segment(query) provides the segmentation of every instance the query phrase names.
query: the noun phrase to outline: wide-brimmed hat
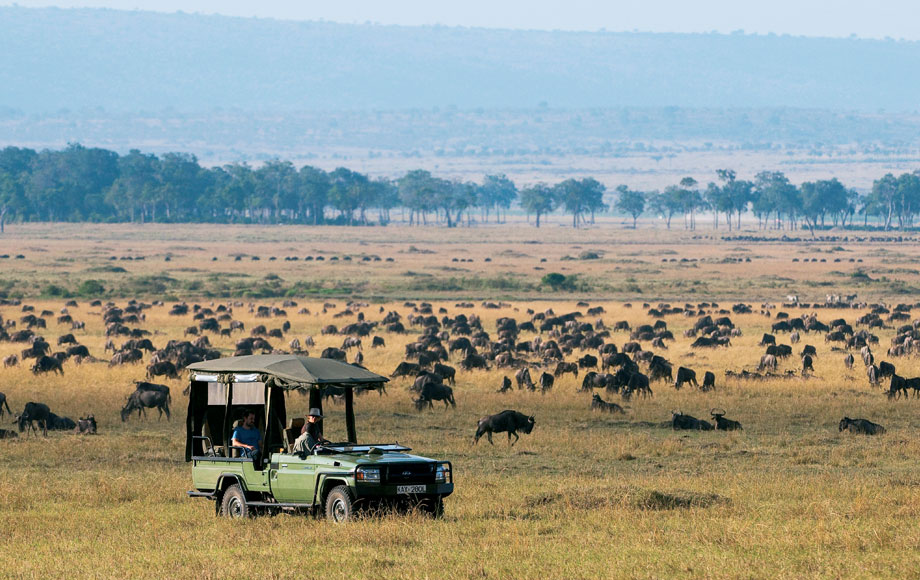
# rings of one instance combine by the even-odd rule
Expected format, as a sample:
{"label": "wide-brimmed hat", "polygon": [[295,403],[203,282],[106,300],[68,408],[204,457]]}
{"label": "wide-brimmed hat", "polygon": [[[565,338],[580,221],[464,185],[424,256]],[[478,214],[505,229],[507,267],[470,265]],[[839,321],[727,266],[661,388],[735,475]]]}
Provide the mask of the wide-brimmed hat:
{"label": "wide-brimmed hat", "polygon": [[308,414],[309,416],[313,416],[321,418],[324,416],[319,408],[311,408]]}

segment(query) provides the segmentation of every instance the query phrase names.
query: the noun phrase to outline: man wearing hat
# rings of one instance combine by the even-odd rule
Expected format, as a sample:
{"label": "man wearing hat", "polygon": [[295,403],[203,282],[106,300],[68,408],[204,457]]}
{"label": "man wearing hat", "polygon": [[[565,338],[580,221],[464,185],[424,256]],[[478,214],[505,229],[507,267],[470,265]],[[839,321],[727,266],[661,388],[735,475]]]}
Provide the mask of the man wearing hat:
{"label": "man wearing hat", "polygon": [[311,408],[307,418],[307,422],[302,429],[300,436],[295,440],[293,448],[294,453],[304,456],[313,452],[314,448],[318,445],[330,443],[322,436],[322,411],[318,408]]}

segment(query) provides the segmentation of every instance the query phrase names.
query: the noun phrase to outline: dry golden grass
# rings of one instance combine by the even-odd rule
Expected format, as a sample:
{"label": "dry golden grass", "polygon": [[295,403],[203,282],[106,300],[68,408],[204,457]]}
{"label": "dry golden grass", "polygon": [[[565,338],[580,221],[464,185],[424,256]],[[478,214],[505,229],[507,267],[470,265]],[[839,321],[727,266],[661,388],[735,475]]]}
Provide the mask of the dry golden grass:
{"label": "dry golden grass", "polygon": [[[35,376],[24,367],[0,370],[0,387],[16,412],[29,400],[45,402],[57,413],[75,418],[91,411],[99,421],[100,435],[82,437],[65,433],[0,442],[0,577],[329,577],[444,578],[779,577],[912,577],[920,567],[917,551],[920,492],[918,400],[888,401],[878,388],[869,387],[860,364],[850,373],[820,335],[805,335],[795,351],[807,343],[818,347],[815,378],[750,382],[724,379],[725,369],[753,369],[763,350],[756,344],[773,319],[753,314],[731,316],[744,333],[727,349],[693,351],[681,334],[695,319],[675,315],[665,318],[677,339],[664,354],[671,362],[717,373],[717,390],[706,393],[654,383],[655,397],[630,401],[625,417],[591,413],[588,395],[575,392],[580,383],[567,375],[546,395],[523,392],[496,394],[505,370],[458,372],[457,410],[414,411],[404,378],[391,381],[388,396],[367,395],[357,399],[358,435],[364,441],[400,441],[424,455],[452,460],[457,490],[448,500],[443,522],[416,516],[384,516],[337,528],[323,521],[284,515],[235,523],[214,517],[210,502],[184,498],[191,484],[190,467],[183,461],[185,408],[181,381],[165,381],[173,390],[173,420],[120,420],[118,412],[135,379],[143,378],[143,365],[110,368],[104,363],[65,366],[65,376]],[[310,274],[303,263],[266,262],[266,255],[285,256],[289,246],[311,247],[313,253],[362,243],[337,241],[331,232],[301,229],[297,232],[322,238],[293,242],[277,231],[236,228],[228,240],[207,240],[209,231],[191,231],[187,241],[153,240],[161,231],[140,233],[118,228],[107,230],[115,241],[101,242],[90,232],[74,254],[91,257],[79,264],[32,258],[14,265],[26,279],[54,280],[58,263],[73,271],[92,266],[108,252],[144,251],[146,262],[117,262],[136,276],[156,266],[181,278],[197,274],[180,268],[204,268],[220,245],[220,267],[295,280]],[[438,268],[445,256],[470,254],[480,272],[499,272],[505,262],[480,262],[490,244],[463,249],[477,231],[459,232],[457,240],[422,230],[394,230],[407,237],[391,243],[397,264],[372,263],[364,274],[370,280],[387,279],[387,269]],[[314,355],[326,346],[341,346],[342,336],[320,336],[322,325],[349,323],[353,318],[333,318],[345,301],[322,315],[322,300],[297,298],[299,308],[287,308],[293,328],[286,338],[315,336]],[[536,415],[537,427],[511,448],[502,436],[471,446],[477,418],[508,408]],[[481,315],[484,328],[494,335],[496,317],[529,318],[525,309],[575,311],[575,301],[543,294],[539,302],[520,300],[503,309],[458,309],[454,299],[433,302],[435,308]],[[713,406],[745,424],[743,433],[678,433],[662,426],[674,408],[704,418]],[[770,250],[774,265],[762,271],[757,263],[698,266],[722,273],[721,288],[787,269],[802,246],[775,246]],[[402,359],[403,346],[415,337],[383,333],[387,349],[363,348],[368,368],[388,375]],[[169,304],[148,310],[145,327],[157,346],[180,335],[192,317],[169,317]],[[81,298],[72,316],[88,325],[78,339],[101,358],[104,339],[99,310]],[[838,433],[837,423],[844,415],[869,418],[888,427],[887,435],[871,438]],[[639,298],[630,309],[620,302],[604,302],[604,321],[650,322]],[[570,253],[602,229],[565,242],[564,232],[549,230],[540,251]],[[66,227],[58,240],[17,238],[10,245],[44,247],[55,258],[65,255]],[[671,251],[717,257],[735,246],[713,242],[689,249],[676,239]],[[610,235],[610,255],[602,262],[563,262],[589,271],[618,268],[613,252],[623,254]],[[223,255],[255,244],[263,261],[226,264]],[[154,263],[153,253],[181,245],[203,247],[167,263]],[[401,301],[375,302],[363,310],[371,321],[381,319],[380,309],[410,313]],[[341,409],[330,404],[326,436],[342,434]],[[398,249],[424,242],[438,253],[418,255],[418,266]],[[233,315],[248,325],[280,326],[282,321],[258,319],[238,306]],[[866,257],[865,269],[885,267],[867,246],[855,244],[848,248]],[[518,227],[492,249],[517,246],[531,231]],[[920,376],[920,360],[896,359],[900,375]],[[855,318],[864,311],[818,310],[820,319]],[[362,265],[327,263],[315,268],[321,277]],[[390,236],[391,230],[370,230],[364,242],[383,256],[375,236]],[[813,265],[820,272],[788,271],[788,278],[820,278],[828,264]],[[59,310],[65,300],[28,300],[37,309]],[[304,412],[307,399],[294,395],[287,400],[292,412]],[[668,264],[660,277],[674,282],[682,269]],[[686,295],[691,302],[716,299],[728,306],[719,294]],[[69,330],[51,323],[44,335],[51,340]],[[19,307],[0,307],[4,319],[19,319]],[[212,337],[214,345],[229,354],[234,342]],[[656,247],[635,246],[649,265]],[[23,347],[0,342],[0,358]],[[655,232],[664,247],[674,234]],[[621,346],[628,338],[620,332],[610,339]],[[878,332],[885,346],[894,330]],[[106,251],[88,252],[97,244],[108,244]],[[639,285],[656,282],[637,273]],[[255,302],[280,305],[281,298]],[[898,246],[905,256],[917,250]],[[295,314],[304,305],[312,315]]]}

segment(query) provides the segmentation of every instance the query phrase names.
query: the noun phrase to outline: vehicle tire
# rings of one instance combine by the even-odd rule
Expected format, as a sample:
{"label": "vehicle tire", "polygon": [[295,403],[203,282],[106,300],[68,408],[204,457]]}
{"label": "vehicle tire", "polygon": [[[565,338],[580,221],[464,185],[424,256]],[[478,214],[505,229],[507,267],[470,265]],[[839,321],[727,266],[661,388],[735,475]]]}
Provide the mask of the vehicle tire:
{"label": "vehicle tire", "polygon": [[428,498],[420,504],[419,508],[422,513],[436,519],[440,519],[444,517],[444,505],[442,496],[436,496],[438,497]]}
{"label": "vehicle tire", "polygon": [[344,523],[355,520],[355,509],[351,493],[346,485],[336,487],[330,491],[326,498],[325,507],[326,518],[334,523]]}
{"label": "vehicle tire", "polygon": [[246,518],[250,517],[250,510],[246,503],[244,494],[241,488],[238,484],[234,484],[224,492],[221,504],[221,515],[230,518]]}

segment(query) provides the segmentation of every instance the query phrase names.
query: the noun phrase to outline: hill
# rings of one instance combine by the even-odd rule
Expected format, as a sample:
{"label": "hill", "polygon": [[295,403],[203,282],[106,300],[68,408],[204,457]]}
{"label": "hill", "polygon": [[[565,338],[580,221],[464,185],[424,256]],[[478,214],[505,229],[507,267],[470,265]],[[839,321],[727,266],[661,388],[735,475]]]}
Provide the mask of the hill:
{"label": "hill", "polygon": [[906,73],[920,64],[920,44],[913,42],[744,35],[526,31],[461,28],[360,25],[90,9],[39,9],[0,7],[0,87],[0,107],[28,114],[87,109],[112,112],[176,110],[196,111],[232,108],[247,110],[331,110],[428,108],[438,106],[501,108],[534,107],[543,102],[562,108],[621,107],[791,107],[875,110],[912,110],[917,108],[920,78]]}

